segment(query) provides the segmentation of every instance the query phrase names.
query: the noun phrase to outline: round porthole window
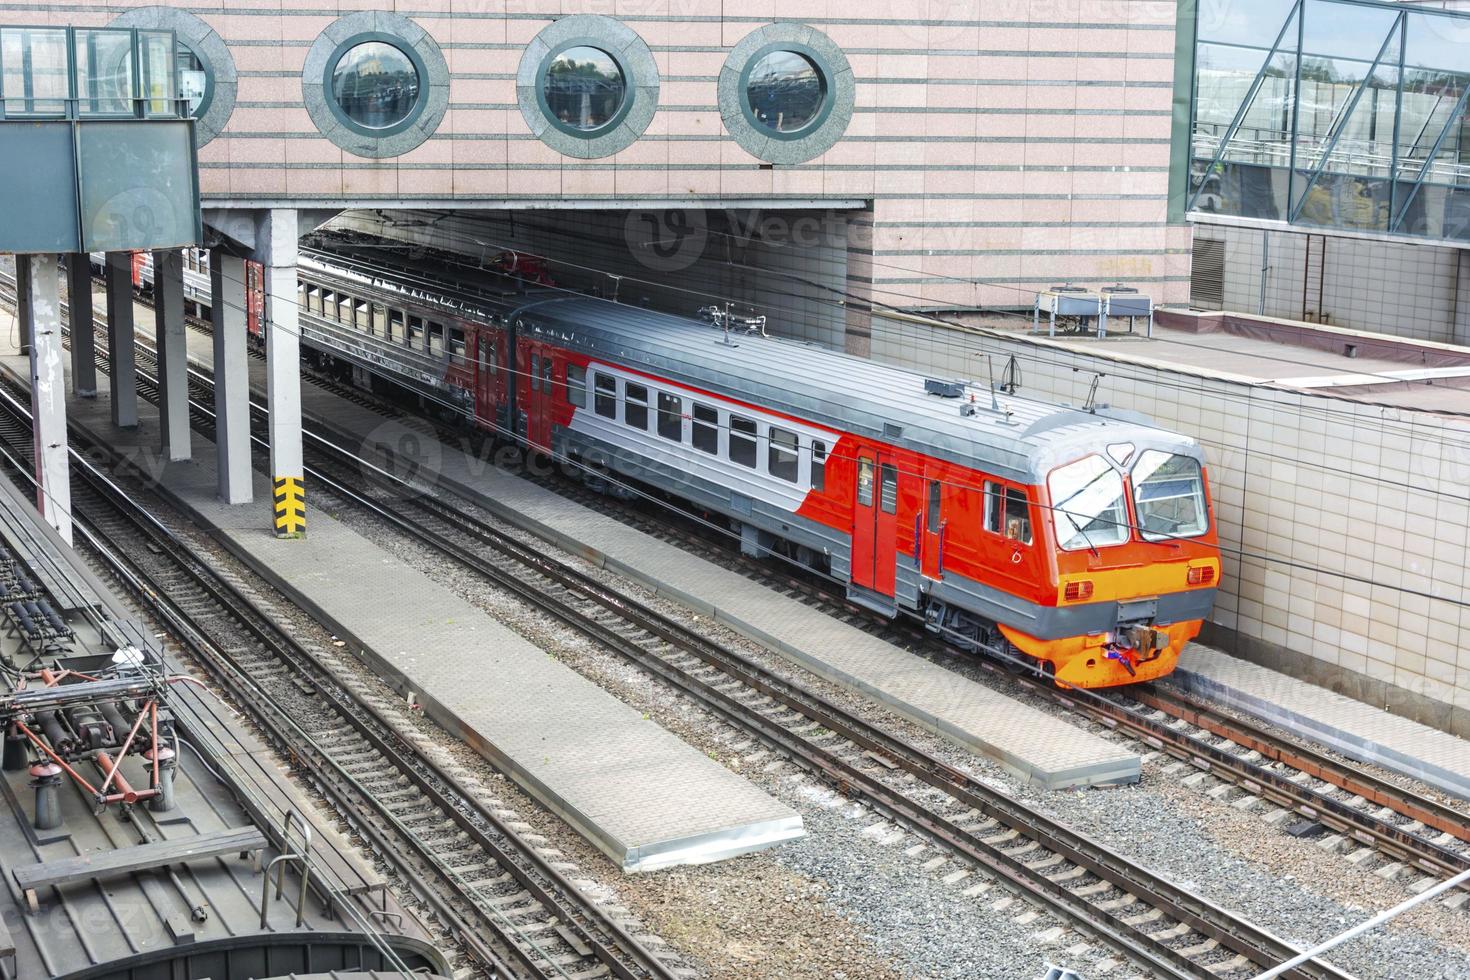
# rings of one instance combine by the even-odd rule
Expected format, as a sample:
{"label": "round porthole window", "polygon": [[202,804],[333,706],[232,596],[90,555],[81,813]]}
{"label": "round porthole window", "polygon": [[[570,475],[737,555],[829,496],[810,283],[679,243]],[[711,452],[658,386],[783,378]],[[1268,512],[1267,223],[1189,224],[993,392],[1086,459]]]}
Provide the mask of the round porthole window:
{"label": "round porthole window", "polygon": [[854,112],[855,82],[851,67],[841,49],[823,33],[803,24],[783,23],[760,27],[737,43],[728,55],[719,77],[719,106],[726,130],[736,143],[758,159],[777,164],[797,164],[811,159],[831,148],[844,134]]}
{"label": "round porthole window", "polygon": [[324,86],[329,94],[334,110],[348,126],[370,135],[382,135],[397,131],[410,124],[422,108],[422,75],[415,58],[402,48],[386,40],[373,38],[356,38],[344,43],[331,66]]}
{"label": "round porthole window", "polygon": [[316,38],[307,54],[302,72],[302,89],[306,110],[324,137],[353,155],[375,159],[391,158],[410,151],[434,135],[448,108],[449,72],[445,58],[435,39],[410,18],[383,11],[363,11],[345,15],[332,23]]}
{"label": "round porthole window", "polygon": [[196,120],[194,128],[196,145],[202,147],[214,139],[227,125],[235,104],[238,84],[236,68],[231,52],[219,35],[207,24],[191,13],[170,7],[146,6],[126,11],[114,19],[108,26],[174,30],[176,39],[175,58],[178,97],[187,102],[191,116]]}
{"label": "round porthole window", "polygon": [[800,52],[777,48],[762,55],[753,61],[746,75],[745,88],[746,107],[755,123],[782,137],[790,137],[801,133],[817,123],[828,102],[828,86],[824,74],[813,59]]}
{"label": "round porthole window", "polygon": [[574,134],[595,134],[616,124],[628,107],[628,89],[626,73],[613,55],[601,49],[586,45],[573,45],[548,57],[542,77],[541,100],[549,119],[560,128]]}
{"label": "round porthole window", "polygon": [[517,99],[528,128],[542,142],[567,156],[585,159],[605,157],[628,147],[647,129],[657,107],[659,90],[658,67],[647,44],[630,28],[615,19],[599,15],[575,15],[559,19],[542,30],[524,49],[517,74]]}

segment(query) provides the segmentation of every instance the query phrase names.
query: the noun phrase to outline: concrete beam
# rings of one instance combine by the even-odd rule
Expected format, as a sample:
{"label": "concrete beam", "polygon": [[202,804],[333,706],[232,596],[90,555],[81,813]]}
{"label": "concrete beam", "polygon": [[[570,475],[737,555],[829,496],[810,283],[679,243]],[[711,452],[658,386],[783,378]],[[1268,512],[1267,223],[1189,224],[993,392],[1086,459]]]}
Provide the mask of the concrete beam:
{"label": "concrete beam", "polygon": [[159,369],[160,449],[169,461],[188,460],[191,456],[191,431],[189,415],[187,343],[184,315],[182,252],[178,249],[153,251],[155,327]]}
{"label": "concrete beam", "polygon": [[134,302],[132,288],[132,258],[129,252],[108,252],[106,256],[107,329],[109,352],[109,373],[112,423],[121,428],[135,427],[138,423],[136,381],[134,321]]}
{"label": "concrete beam", "polygon": [[295,537],[305,533],[304,469],[302,443],[297,262],[298,256],[298,215],[294,209],[275,209],[266,213],[262,222],[267,319],[267,358],[270,457],[274,502],[274,528],[278,537]]}
{"label": "concrete beam", "polygon": [[47,254],[28,259],[27,304],[31,342],[29,351],[38,511],[68,544],[72,544],[72,529],[61,312],[58,256]]}
{"label": "concrete beam", "polygon": [[85,253],[69,253],[66,258],[67,268],[69,320],[71,328],[71,382],[73,395],[83,398],[95,398],[97,383],[95,354],[94,308],[89,255]]}
{"label": "concrete beam", "polygon": [[210,255],[213,336],[218,497],[224,502],[233,505],[251,502],[253,485],[251,458],[245,269],[244,259],[216,248]]}

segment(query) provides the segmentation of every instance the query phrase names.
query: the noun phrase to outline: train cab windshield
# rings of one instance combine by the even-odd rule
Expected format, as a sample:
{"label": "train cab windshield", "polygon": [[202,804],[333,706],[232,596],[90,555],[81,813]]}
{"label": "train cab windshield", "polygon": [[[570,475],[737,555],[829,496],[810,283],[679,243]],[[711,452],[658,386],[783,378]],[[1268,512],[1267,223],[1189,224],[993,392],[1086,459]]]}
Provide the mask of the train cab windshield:
{"label": "train cab windshield", "polygon": [[1130,538],[1130,525],[1126,509],[1123,479],[1116,469],[1100,456],[1094,454],[1057,468],[1047,477],[1057,540],[1062,550],[1081,550],[1121,544]]}
{"label": "train cab windshield", "polygon": [[1155,450],[1146,450],[1141,454],[1132,471],[1134,502],[1141,533],[1146,540],[1156,541],[1174,537],[1191,537],[1204,534],[1208,530],[1209,520],[1200,465],[1194,458]]}

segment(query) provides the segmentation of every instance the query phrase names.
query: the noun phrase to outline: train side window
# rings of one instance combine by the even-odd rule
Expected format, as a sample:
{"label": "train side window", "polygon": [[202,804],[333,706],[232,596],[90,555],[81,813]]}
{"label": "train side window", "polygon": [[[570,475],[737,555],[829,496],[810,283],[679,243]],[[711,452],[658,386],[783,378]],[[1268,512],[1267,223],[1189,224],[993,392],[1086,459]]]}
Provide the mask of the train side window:
{"label": "train side window", "polygon": [[880,505],[884,514],[896,514],[897,504],[897,467],[893,464],[882,464],[880,471]]}
{"label": "train side window", "polygon": [[321,297],[319,288],[315,286],[308,286],[306,293],[306,305],[309,312],[320,314],[321,310]]}
{"label": "train side window", "polygon": [[335,319],[336,309],[336,299],[335,295],[332,291],[323,289],[321,293],[321,312],[324,318],[331,319]]}
{"label": "train side window", "polygon": [[717,408],[695,402],[692,413],[692,444],[696,449],[709,454],[717,454],[719,450],[719,418]]}
{"label": "train side window", "polygon": [[386,337],[389,341],[396,343],[402,342],[404,338],[403,315],[400,310],[391,310],[388,314],[388,321]]}
{"label": "train side window", "polygon": [[872,459],[865,457],[859,457],[856,486],[858,506],[871,507],[873,503],[873,473],[874,465]]}
{"label": "train side window", "polygon": [[595,390],[594,407],[597,415],[610,419],[616,419],[617,413],[617,380],[614,376],[598,373],[595,377]]}
{"label": "train side window", "polygon": [[939,480],[934,480],[929,483],[926,520],[926,526],[931,533],[937,533],[941,522],[943,485]]}
{"label": "train side window", "polygon": [[730,415],[729,455],[732,462],[755,469],[757,462],[757,425],[755,421],[741,416]]}
{"label": "train side window", "polygon": [[429,321],[427,333],[428,341],[428,349],[431,354],[437,355],[443,352],[444,346],[444,327],[440,323]]}
{"label": "train side window", "polygon": [[658,396],[657,426],[659,435],[667,439],[678,442],[682,442],[682,398],[659,391]]}
{"label": "train side window", "polygon": [[992,481],[986,481],[984,487],[984,525],[986,530],[996,533],[1000,533],[1002,529],[1002,488],[1000,484]]}
{"label": "train side window", "polygon": [[537,354],[532,354],[530,358],[529,377],[529,386],[531,391],[535,392],[540,391],[541,363],[541,357]]}
{"label": "train side window", "polygon": [[372,317],[372,305],[366,301],[356,301],[354,307],[354,323],[357,328],[371,336],[375,333]]}
{"label": "train side window", "polygon": [[391,339],[386,308],[380,304],[373,303],[371,307],[371,325],[369,329],[370,334],[378,334]]}
{"label": "train side window", "polygon": [[407,342],[410,347],[419,350],[424,350],[424,331],[422,317],[409,315],[407,321],[408,326],[407,337]]}
{"label": "train side window", "polygon": [[[567,364],[567,396],[569,403],[576,407],[585,408],[587,404],[586,377],[586,368],[579,365]],[[493,360],[493,347],[491,356]]]}
{"label": "train side window", "polygon": [[1028,545],[1032,543],[1032,531],[1028,500],[1024,491],[1007,487],[1005,493],[1005,537]]}
{"label": "train side window", "polygon": [[464,331],[456,327],[451,327],[448,332],[449,339],[448,343],[451,359],[456,365],[465,363],[466,344]]}
{"label": "train side window", "polygon": [[547,394],[553,394],[555,390],[553,379],[553,372],[554,362],[552,356],[548,355],[543,358],[541,375],[542,387],[542,391]]}
{"label": "train side window", "polygon": [[768,470],[771,475],[784,480],[795,483],[798,478],[798,438],[795,433],[772,426],[769,430],[768,463]]}
{"label": "train side window", "polygon": [[629,382],[625,384],[625,396],[624,421],[629,426],[644,431],[648,429],[648,392],[645,386]]}
{"label": "train side window", "polygon": [[811,451],[810,482],[812,490],[821,491],[825,490],[825,470],[827,455],[827,451],[824,441],[814,439],[811,443]]}

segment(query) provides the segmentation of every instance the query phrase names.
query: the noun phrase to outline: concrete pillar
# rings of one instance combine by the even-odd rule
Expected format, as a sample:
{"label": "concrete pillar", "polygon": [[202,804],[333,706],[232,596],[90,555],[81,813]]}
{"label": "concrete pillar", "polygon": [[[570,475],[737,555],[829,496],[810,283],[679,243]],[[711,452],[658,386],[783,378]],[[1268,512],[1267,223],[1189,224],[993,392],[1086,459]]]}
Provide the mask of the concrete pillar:
{"label": "concrete pillar", "polygon": [[107,331],[109,351],[109,373],[112,423],[119,427],[131,428],[138,424],[134,338],[134,305],[132,287],[132,258],[129,252],[108,252],[106,256]]}
{"label": "concrete pillar", "polygon": [[69,253],[66,259],[67,265],[69,320],[71,326],[72,374],[72,391],[77,397],[94,398],[96,394],[94,311],[89,254],[83,253]]}
{"label": "concrete pillar", "polygon": [[294,537],[305,533],[304,464],[302,450],[297,267],[297,211],[290,209],[269,210],[264,229],[266,310],[268,319],[267,352],[270,457],[274,502],[274,526],[277,536]]}
{"label": "concrete pillar", "polygon": [[159,393],[160,449],[169,461],[187,460],[191,456],[186,325],[184,319],[183,278],[183,257],[180,249],[153,251],[155,330],[158,355]]}
{"label": "concrete pillar", "polygon": [[216,248],[210,255],[215,397],[218,497],[229,505],[249,503],[253,496],[253,476],[251,465],[245,264],[243,259]]}
{"label": "concrete pillar", "polygon": [[16,254],[15,260],[16,296],[17,352],[22,355],[29,354],[31,339],[31,326],[33,318],[30,306],[32,297],[32,270],[37,258],[36,256]]}
{"label": "concrete pillar", "polygon": [[42,255],[32,259],[28,284],[31,393],[38,510],[69,545],[72,541],[71,501],[69,483],[68,442],[66,423],[65,386],[58,256]]}

